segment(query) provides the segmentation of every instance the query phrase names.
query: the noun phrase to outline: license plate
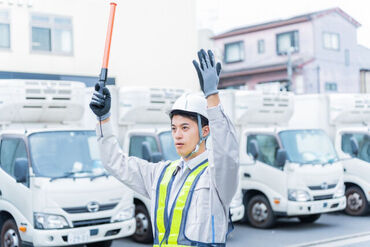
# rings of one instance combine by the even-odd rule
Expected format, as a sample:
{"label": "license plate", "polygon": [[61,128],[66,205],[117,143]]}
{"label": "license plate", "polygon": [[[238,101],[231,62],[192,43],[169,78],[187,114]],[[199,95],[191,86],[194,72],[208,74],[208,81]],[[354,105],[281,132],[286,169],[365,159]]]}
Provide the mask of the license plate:
{"label": "license plate", "polygon": [[328,203],[326,202],[323,203],[323,208],[326,208],[328,205]]}
{"label": "license plate", "polygon": [[82,231],[84,232],[69,233],[68,236],[68,243],[71,244],[76,244],[83,243],[88,241],[90,235],[88,231]]}

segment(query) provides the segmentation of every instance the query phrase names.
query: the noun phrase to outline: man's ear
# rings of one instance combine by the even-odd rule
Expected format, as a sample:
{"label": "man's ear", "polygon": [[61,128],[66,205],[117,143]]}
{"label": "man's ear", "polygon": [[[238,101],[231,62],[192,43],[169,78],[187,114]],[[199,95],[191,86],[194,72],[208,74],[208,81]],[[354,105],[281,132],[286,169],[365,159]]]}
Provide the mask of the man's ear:
{"label": "man's ear", "polygon": [[208,125],[207,125],[203,127],[202,126],[203,137],[205,137],[209,135],[210,131],[210,129]]}

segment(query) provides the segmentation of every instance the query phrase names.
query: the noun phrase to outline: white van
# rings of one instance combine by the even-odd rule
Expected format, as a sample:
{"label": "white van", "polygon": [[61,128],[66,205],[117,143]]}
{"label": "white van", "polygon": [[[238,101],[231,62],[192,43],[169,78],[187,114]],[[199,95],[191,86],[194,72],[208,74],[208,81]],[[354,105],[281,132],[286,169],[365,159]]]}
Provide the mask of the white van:
{"label": "white van", "polygon": [[113,239],[132,235],[135,231],[133,193],[113,177],[106,173],[100,161],[95,131],[81,128],[80,120],[86,108],[85,101],[85,85],[79,82],[61,81],[18,80],[0,80],[0,216],[1,246],[65,246],[75,244],[85,244],[90,247],[95,246],[110,246]]}

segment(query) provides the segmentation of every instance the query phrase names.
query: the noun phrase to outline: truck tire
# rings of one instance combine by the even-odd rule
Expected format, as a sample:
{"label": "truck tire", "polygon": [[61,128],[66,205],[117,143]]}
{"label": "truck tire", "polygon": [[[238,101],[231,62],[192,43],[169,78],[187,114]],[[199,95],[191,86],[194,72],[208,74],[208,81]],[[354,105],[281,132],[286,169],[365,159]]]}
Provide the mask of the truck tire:
{"label": "truck tire", "polygon": [[86,244],[87,247],[110,247],[112,244],[112,240],[107,240],[109,241],[104,241],[92,243]]}
{"label": "truck tire", "polygon": [[136,228],[136,230],[133,236],[133,238],[136,242],[143,243],[153,243],[153,238],[152,227],[150,217],[148,212],[145,206],[140,204],[137,204],[135,208]]}
{"label": "truck tire", "polygon": [[313,215],[300,216],[298,217],[300,221],[300,222],[305,223],[312,223],[319,219],[321,215],[322,214],[311,214]]}
{"label": "truck tire", "polygon": [[0,246],[5,247],[21,247],[21,240],[15,221],[12,219],[8,219],[3,225],[2,229],[1,230],[1,242]]}
{"label": "truck tire", "polygon": [[257,196],[252,197],[248,204],[247,209],[247,213],[248,221],[253,227],[267,229],[265,228],[270,228],[274,226],[276,221],[276,218],[268,201],[265,196],[261,195],[255,195]]}
{"label": "truck tire", "polygon": [[345,213],[352,216],[361,216],[367,214],[368,212],[369,207],[368,202],[365,195],[362,190],[358,187],[354,186],[347,188],[345,194],[347,202],[346,208],[345,209]]}

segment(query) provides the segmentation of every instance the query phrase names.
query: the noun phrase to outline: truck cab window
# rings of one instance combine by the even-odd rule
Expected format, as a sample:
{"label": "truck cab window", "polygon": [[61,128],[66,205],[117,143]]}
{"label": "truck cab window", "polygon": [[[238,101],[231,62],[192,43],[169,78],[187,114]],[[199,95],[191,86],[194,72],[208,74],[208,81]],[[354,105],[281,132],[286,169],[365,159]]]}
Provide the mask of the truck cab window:
{"label": "truck cab window", "polygon": [[273,135],[259,134],[255,134],[253,135],[249,135],[247,139],[247,154],[251,144],[250,144],[252,140],[256,140],[258,144],[259,154],[257,158],[260,161],[271,166],[276,166],[276,153],[279,148],[279,144],[278,144],[276,139]]}
{"label": "truck cab window", "polygon": [[10,175],[14,177],[14,170],[15,160],[18,158],[26,158],[27,160],[27,156],[26,147],[24,141],[21,139],[14,138],[11,138],[7,139],[3,139],[1,142],[1,149],[0,160],[1,168]]}
{"label": "truck cab window", "polygon": [[357,157],[358,158],[365,161],[370,162],[370,135],[363,133],[347,133],[342,135],[342,151],[346,153],[351,154],[352,153],[351,144],[351,138],[353,137],[357,140],[359,147],[359,149]]}
{"label": "truck cab window", "polygon": [[159,152],[158,146],[156,140],[153,136],[131,136],[130,140],[129,155],[130,156],[134,156],[139,158],[143,158],[142,151],[142,143],[146,141],[147,142],[151,145],[150,146],[151,152]]}

